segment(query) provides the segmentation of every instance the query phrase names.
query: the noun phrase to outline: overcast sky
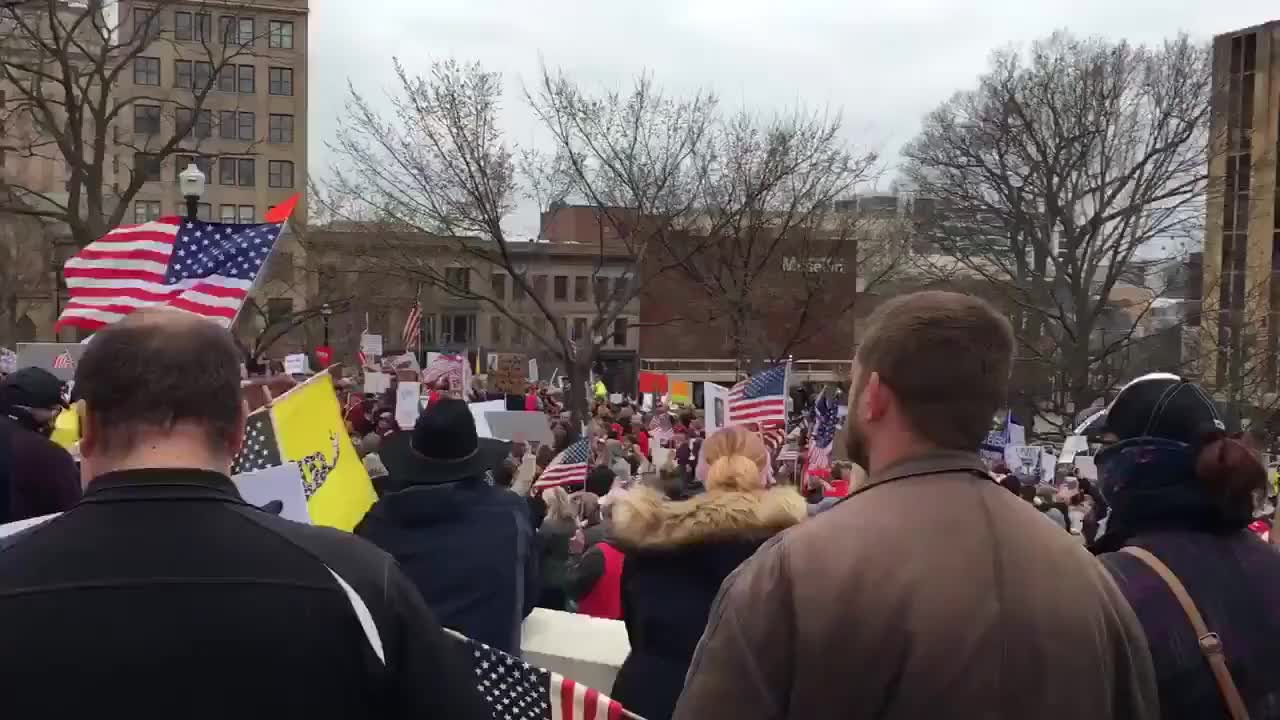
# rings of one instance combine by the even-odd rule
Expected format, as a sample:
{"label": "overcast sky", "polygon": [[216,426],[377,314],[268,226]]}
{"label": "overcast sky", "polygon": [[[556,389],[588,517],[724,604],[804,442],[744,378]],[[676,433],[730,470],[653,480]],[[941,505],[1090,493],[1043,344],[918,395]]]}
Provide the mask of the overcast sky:
{"label": "overcast sky", "polygon": [[[411,69],[425,70],[432,60],[452,56],[503,73],[508,95],[503,120],[508,138],[519,144],[536,144],[539,135],[522,102],[520,87],[536,80],[540,61],[567,71],[588,88],[625,88],[637,73],[651,71],[661,86],[672,92],[702,87],[714,90],[726,106],[766,111],[801,106],[842,110],[850,142],[892,158],[917,129],[922,115],[959,89],[971,87],[995,48],[1026,43],[1060,28],[1150,43],[1184,30],[1207,41],[1212,35],[1280,18],[1280,6],[1260,0],[1057,0],[1053,2],[1002,0],[684,0],[311,0],[309,70],[310,171],[323,177],[333,158],[324,145],[343,110],[348,80],[371,96],[393,89],[392,56],[397,56]],[[525,203],[509,227],[520,234],[537,234],[537,209]],[[881,187],[886,187],[894,172],[890,164]]]}

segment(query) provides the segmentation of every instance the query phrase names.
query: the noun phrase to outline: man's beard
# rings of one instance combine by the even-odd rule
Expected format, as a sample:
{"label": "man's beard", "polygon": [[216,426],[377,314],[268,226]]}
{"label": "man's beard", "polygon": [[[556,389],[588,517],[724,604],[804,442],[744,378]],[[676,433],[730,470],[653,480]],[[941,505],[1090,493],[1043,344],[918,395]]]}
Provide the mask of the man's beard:
{"label": "man's beard", "polygon": [[851,413],[848,417],[844,437],[845,448],[848,458],[868,473],[870,472],[869,463],[869,447],[866,436],[855,416]]}

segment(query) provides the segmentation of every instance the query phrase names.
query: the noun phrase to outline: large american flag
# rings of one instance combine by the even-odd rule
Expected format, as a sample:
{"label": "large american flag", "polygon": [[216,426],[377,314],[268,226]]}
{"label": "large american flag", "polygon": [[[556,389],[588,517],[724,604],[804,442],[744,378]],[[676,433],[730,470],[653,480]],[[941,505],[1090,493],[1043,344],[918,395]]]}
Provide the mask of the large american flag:
{"label": "large american flag", "polygon": [[619,720],[636,717],[616,701],[599,692],[553,672],[530,665],[518,658],[468,638],[463,638],[477,682],[477,689],[488,706],[495,720]]}
{"label": "large american flag", "polygon": [[71,296],[54,329],[70,326],[92,331],[119,321],[140,308],[165,306],[197,314],[229,327],[233,322],[280,235],[297,197],[274,209],[264,224],[228,224],[170,217],[135,225],[120,226],[93,242],[67,261],[63,272]]}
{"label": "large american flag", "polygon": [[819,398],[815,407],[815,424],[810,439],[806,465],[808,471],[829,469],[831,465],[831,458],[838,421],[838,405],[824,393]]}
{"label": "large american flag", "polygon": [[787,363],[782,363],[769,368],[734,385],[729,392],[728,415],[728,425],[756,423],[763,427],[767,424],[780,423],[785,427],[787,419]]}
{"label": "large american flag", "polygon": [[402,339],[403,347],[406,352],[413,352],[417,346],[421,335],[422,315],[421,302],[415,302],[410,308],[402,332]]}
{"label": "large american flag", "polygon": [[540,491],[548,488],[573,484],[584,484],[589,470],[590,450],[590,438],[584,438],[572,444],[554,458],[533,485],[533,491]]}

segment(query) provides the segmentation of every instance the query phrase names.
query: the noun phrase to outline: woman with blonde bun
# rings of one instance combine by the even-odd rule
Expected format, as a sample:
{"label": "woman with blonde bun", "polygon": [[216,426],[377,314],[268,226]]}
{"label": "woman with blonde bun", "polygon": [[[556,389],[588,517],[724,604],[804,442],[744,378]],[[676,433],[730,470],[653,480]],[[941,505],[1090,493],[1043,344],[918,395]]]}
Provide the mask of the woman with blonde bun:
{"label": "woman with blonde bun", "polygon": [[758,434],[739,427],[720,430],[702,444],[700,464],[705,464],[705,493],[684,500],[670,501],[652,487],[636,486],[615,503],[612,510],[612,537],[627,555],[622,574],[622,608],[632,649],[613,686],[612,696],[630,710],[649,720],[662,720],[671,717],[691,659],[722,581],[770,537],[806,518],[806,501],[791,487],[770,488],[768,452]]}

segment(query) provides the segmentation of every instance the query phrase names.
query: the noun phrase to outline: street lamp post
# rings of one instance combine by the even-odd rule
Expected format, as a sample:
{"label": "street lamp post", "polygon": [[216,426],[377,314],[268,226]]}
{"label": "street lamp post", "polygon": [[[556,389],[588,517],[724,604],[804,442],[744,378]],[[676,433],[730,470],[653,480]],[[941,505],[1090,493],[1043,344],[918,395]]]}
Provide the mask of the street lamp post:
{"label": "street lamp post", "polygon": [[190,163],[179,175],[179,184],[180,190],[186,201],[186,216],[188,220],[196,219],[198,215],[199,202],[205,190],[207,178],[195,163]]}
{"label": "street lamp post", "polygon": [[326,347],[329,346],[329,341],[330,319],[333,313],[333,308],[327,303],[325,303],[321,306],[320,311],[323,321],[323,343]]}

